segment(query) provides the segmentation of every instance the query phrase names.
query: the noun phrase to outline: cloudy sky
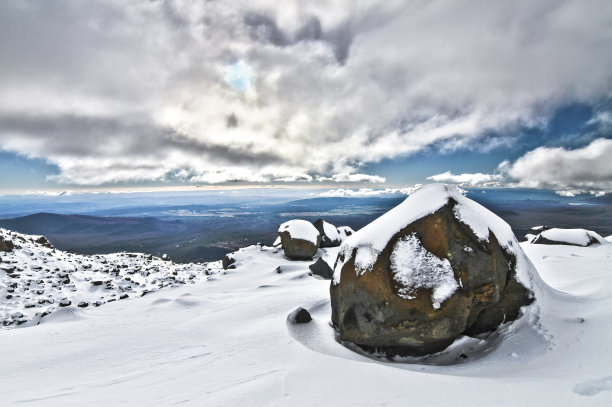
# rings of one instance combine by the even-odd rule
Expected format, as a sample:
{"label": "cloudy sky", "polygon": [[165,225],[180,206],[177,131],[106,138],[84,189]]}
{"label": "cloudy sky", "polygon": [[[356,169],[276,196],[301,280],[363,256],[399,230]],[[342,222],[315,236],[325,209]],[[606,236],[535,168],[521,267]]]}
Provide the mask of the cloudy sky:
{"label": "cloudy sky", "polygon": [[612,3],[608,0],[414,1],[196,0],[4,0],[0,6],[0,190],[155,185],[201,185],[234,183],[398,186],[435,181],[477,186],[520,186],[578,192],[612,192]]}

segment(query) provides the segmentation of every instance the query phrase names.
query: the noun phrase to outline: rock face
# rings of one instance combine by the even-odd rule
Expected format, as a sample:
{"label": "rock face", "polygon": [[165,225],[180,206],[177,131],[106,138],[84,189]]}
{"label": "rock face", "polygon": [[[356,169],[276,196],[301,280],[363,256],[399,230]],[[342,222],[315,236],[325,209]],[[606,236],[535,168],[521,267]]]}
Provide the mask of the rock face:
{"label": "rock face", "polygon": [[321,236],[316,228],[310,222],[303,220],[292,220],[282,224],[279,228],[278,232],[285,255],[289,258],[295,260],[304,260],[311,259],[317,251],[321,243]]}
{"label": "rock face", "polygon": [[331,280],[333,276],[333,269],[328,265],[329,264],[320,257],[315,263],[309,265],[309,269],[310,269],[312,274],[323,278],[324,279]]}
{"label": "rock face", "polygon": [[521,307],[533,302],[533,294],[524,284],[530,286],[533,267],[520,248],[510,228],[505,222],[483,207],[465,197],[455,188],[438,185],[429,185],[415,192],[400,205],[354,234],[341,247],[335,267],[334,276],[330,289],[333,322],[342,340],[351,342],[369,350],[381,351],[391,355],[422,355],[441,351],[462,334],[472,335],[494,330],[499,324],[518,318]]}
{"label": "rock face", "polygon": [[583,229],[568,229],[550,228],[542,231],[533,237],[530,241],[533,244],[562,245],[582,246],[583,247],[602,244],[608,244],[608,241],[595,232]]}
{"label": "rock face", "polygon": [[337,247],[342,243],[342,239],[338,230],[335,226],[319,218],[318,220],[313,223],[315,227],[319,232],[321,236],[321,248],[330,247]]}

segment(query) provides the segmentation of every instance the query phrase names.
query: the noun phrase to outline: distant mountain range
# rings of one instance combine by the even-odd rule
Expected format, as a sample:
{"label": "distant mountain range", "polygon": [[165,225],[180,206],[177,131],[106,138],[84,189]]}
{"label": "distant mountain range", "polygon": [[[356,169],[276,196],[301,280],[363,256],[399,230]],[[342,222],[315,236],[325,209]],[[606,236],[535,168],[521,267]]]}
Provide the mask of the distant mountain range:
{"label": "distant mountain range", "polygon": [[[56,248],[80,254],[112,253],[125,250],[148,253],[158,256],[167,254],[176,262],[217,261],[230,251],[259,242],[270,244],[276,239],[278,226],[287,220],[296,218],[314,221],[320,217],[337,226],[348,225],[356,231],[401,202],[405,197],[332,198],[314,197],[286,202],[268,202],[256,201],[215,204],[207,204],[127,206],[115,205],[111,208],[99,209],[89,214],[61,214],[44,212],[0,220],[0,227],[23,233],[45,235]],[[471,192],[468,196],[494,212],[510,224],[519,240],[535,225],[546,225],[563,228],[583,228],[596,231],[604,236],[612,234],[612,202],[608,198],[573,202],[550,193],[501,190],[503,191]]]}

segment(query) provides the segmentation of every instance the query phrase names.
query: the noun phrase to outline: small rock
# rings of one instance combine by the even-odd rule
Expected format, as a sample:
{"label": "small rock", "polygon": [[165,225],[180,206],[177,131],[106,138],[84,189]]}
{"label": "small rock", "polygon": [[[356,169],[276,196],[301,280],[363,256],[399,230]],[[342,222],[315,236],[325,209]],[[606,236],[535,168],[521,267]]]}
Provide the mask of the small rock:
{"label": "small rock", "polygon": [[328,263],[321,258],[320,258],[314,263],[308,266],[311,271],[312,275],[316,275],[322,277],[323,279],[330,280],[333,278],[333,270]]}
{"label": "small rock", "polygon": [[228,269],[233,269],[237,268],[235,264],[236,260],[231,254],[227,254],[223,257],[222,261],[222,265],[223,269],[227,270]]}
{"label": "small rock", "polygon": [[70,306],[71,305],[71,301],[66,298],[62,299],[59,304],[61,306],[59,307],[63,307]]}
{"label": "small rock", "polygon": [[81,308],[85,308],[89,306],[89,303],[85,301],[80,301],[77,306]]}
{"label": "small rock", "polygon": [[311,322],[312,318],[309,312],[305,309],[301,307],[298,307],[288,315],[287,320],[289,322],[293,324],[299,324]]}

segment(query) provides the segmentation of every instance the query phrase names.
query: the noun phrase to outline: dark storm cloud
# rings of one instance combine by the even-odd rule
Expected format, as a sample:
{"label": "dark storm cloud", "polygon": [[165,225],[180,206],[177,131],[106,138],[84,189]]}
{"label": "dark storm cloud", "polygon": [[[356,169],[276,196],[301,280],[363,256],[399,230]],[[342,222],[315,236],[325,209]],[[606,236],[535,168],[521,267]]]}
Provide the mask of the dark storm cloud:
{"label": "dark storm cloud", "polygon": [[344,64],[348,58],[350,49],[353,39],[352,33],[346,24],[331,29],[327,32],[324,32],[320,20],[315,16],[306,17],[294,34],[283,32],[278,26],[275,20],[268,16],[257,12],[249,12],[244,17],[244,23],[248,28],[251,39],[258,41],[270,43],[276,46],[283,47],[294,45],[302,41],[323,41],[331,45],[336,59],[339,64]]}

